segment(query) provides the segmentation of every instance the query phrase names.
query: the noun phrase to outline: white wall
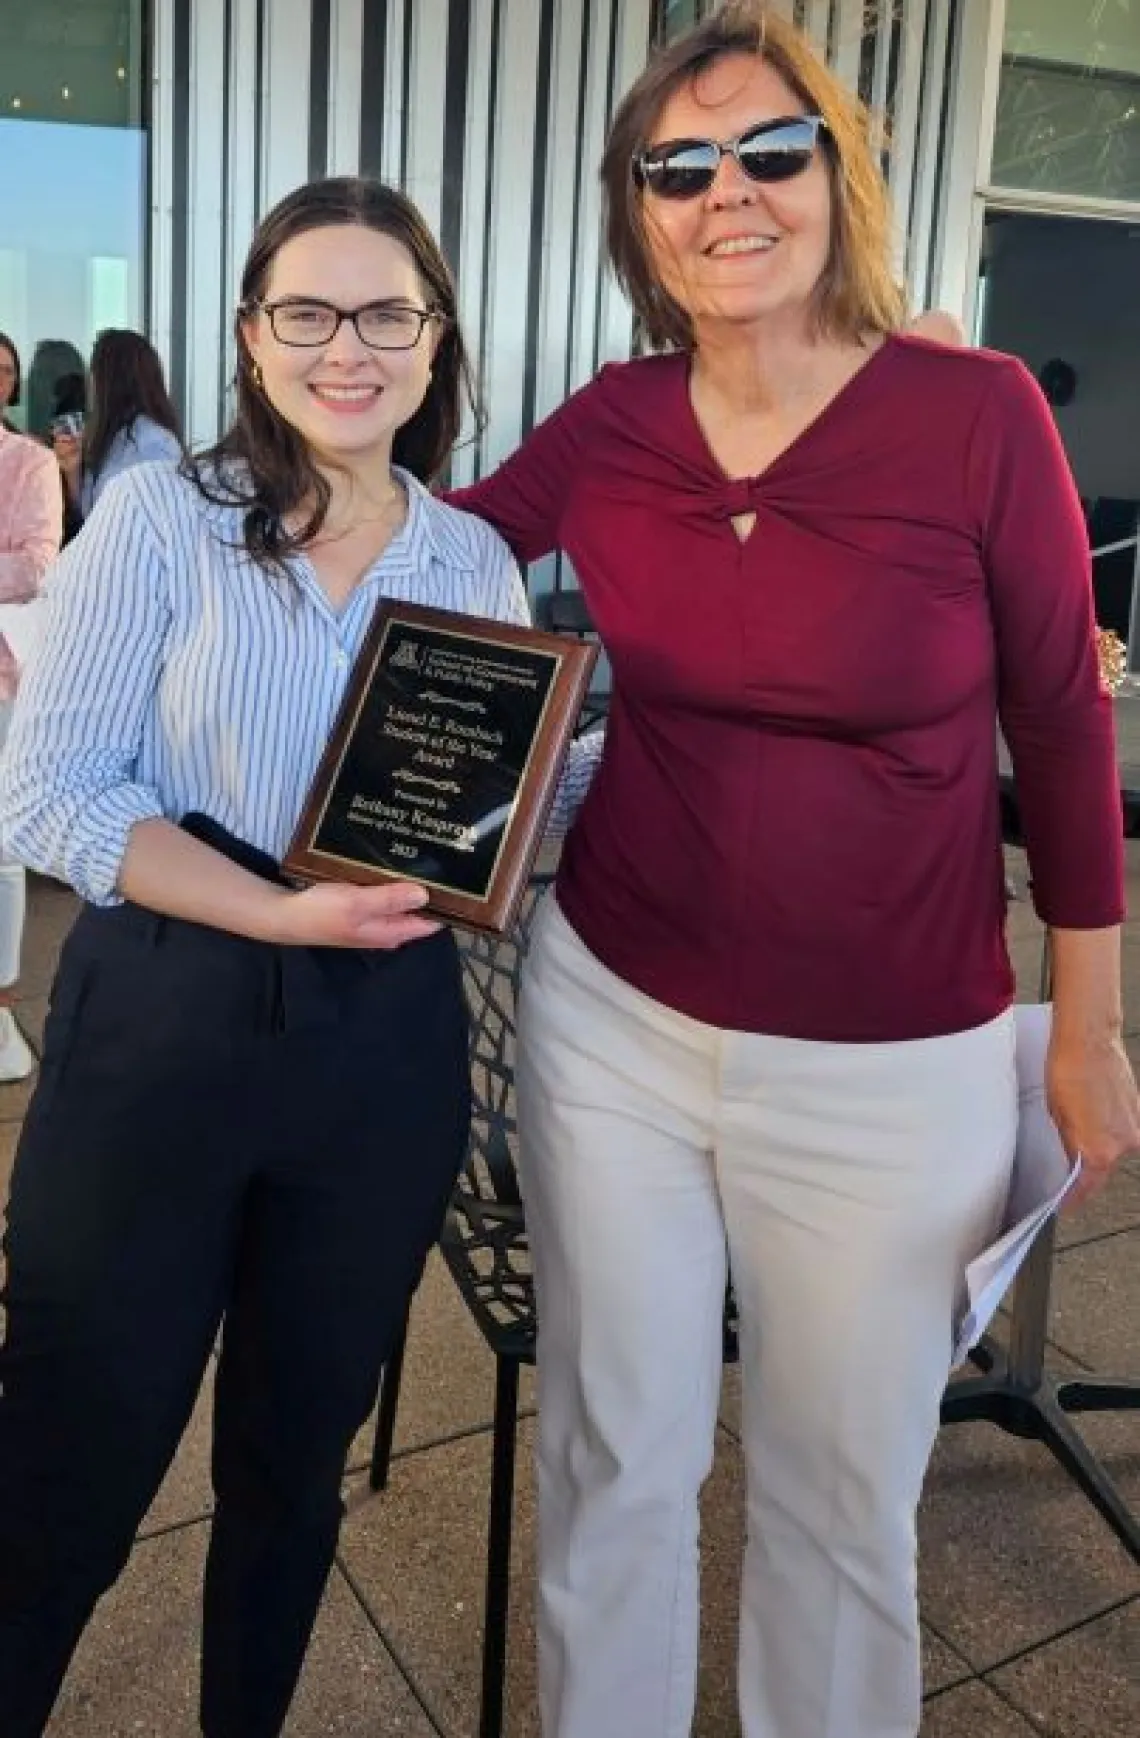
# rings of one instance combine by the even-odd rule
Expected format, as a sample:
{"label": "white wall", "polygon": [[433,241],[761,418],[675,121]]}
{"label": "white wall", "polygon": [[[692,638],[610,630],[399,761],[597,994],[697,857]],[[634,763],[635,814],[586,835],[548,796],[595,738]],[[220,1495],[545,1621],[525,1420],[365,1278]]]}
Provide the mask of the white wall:
{"label": "white wall", "polygon": [[995,225],[988,236],[984,342],[1020,356],[1036,373],[1049,358],[1061,357],[1077,370],[1078,386],[1073,402],[1055,412],[1082,495],[1140,499],[1140,229],[1114,223],[1012,216]]}

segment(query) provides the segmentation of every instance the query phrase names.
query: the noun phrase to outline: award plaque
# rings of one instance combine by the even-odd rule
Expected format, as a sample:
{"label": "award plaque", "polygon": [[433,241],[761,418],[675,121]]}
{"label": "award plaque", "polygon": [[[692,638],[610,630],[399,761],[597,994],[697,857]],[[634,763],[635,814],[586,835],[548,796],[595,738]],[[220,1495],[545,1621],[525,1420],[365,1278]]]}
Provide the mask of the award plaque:
{"label": "award plaque", "polygon": [[283,867],[304,880],[338,880],[364,884],[401,880],[417,881],[429,889],[428,915],[497,935],[508,930],[525,888],[597,653],[597,646],[502,622],[384,599],[376,610]]}

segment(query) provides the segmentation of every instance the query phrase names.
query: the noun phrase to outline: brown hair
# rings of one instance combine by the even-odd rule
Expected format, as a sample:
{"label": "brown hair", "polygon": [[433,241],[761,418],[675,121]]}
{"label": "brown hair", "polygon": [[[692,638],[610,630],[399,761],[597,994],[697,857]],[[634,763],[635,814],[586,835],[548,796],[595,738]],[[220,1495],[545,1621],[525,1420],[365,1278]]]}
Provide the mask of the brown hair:
{"label": "brown hair", "polygon": [[[449,459],[468,406],[479,425],[482,419],[475,382],[458,323],[457,292],[448,266],[420,211],[403,194],[374,179],[330,177],[301,186],[278,203],[258,226],[243,272],[235,328],[237,352],[235,421],[218,444],[195,460],[190,469],[200,489],[211,500],[247,505],[243,543],[253,559],[266,568],[279,568],[318,533],[328,513],[331,491],[301,434],[278,412],[258,386],[242,325],[252,307],[265,295],[274,258],[288,241],[312,229],[341,225],[361,225],[393,238],[411,254],[424,288],[427,304],[439,313],[441,330],[426,397],[413,417],[394,434],[392,460],[423,482],[434,482]],[[293,534],[285,530],[284,517],[308,501],[314,504],[307,523]]]}
{"label": "brown hair", "polygon": [[144,416],[182,440],[179,418],[167,390],[161,361],[152,344],[143,336],[131,330],[108,328],[99,333],[92,351],[90,364],[91,412],[84,433],[84,465],[90,477],[97,478],[119,433],[133,430],[137,417]]}
{"label": "brown hair", "polygon": [[892,272],[892,220],[888,190],[876,157],[870,111],[821,61],[805,33],[774,13],[760,0],[727,0],[714,14],[658,53],[621,102],[612,121],[601,168],[608,250],[616,275],[632,302],[641,327],[651,347],[693,349],[695,338],[689,314],[664,285],[654,261],[640,191],[634,181],[633,158],[648,143],[653,126],[669,98],[728,54],[760,56],[789,87],[808,112],[821,115],[827,131],[820,134],[831,184],[833,218],[830,255],[816,290],[816,329],[830,336],[859,340],[869,333],[896,330],[905,319],[905,297]]}

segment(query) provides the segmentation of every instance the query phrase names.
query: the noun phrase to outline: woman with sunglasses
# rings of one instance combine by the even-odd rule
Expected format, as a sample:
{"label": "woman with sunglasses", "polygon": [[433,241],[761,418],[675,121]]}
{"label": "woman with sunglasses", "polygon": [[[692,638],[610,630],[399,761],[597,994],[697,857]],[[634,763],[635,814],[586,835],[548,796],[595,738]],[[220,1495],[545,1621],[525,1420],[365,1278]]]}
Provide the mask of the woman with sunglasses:
{"label": "woman with sunglasses", "polygon": [[432,499],[425,486],[447,461],[471,385],[450,273],[414,206],[379,184],[337,178],[298,190],[263,220],[246,263],[237,322],[237,419],[215,451],[191,465],[139,464],[110,483],[49,587],[47,627],[20,699],[0,791],[5,845],[21,860],[71,882],[87,902],[64,947],[47,1023],[41,1073],[15,1161],[7,1228],[6,1336],[0,1351],[0,1722],[5,1738],[39,1738],[86,1618],[120,1571],[188,1420],[220,1329],[212,1464],[216,1501],[205,1580],[201,1723],[207,1738],[268,1738],[281,1730],[335,1547],[345,1453],[368,1410],[465,1150],[468,1119],[467,1021],[453,936],[421,914],[427,891],[416,885],[287,887],[277,872],[377,600],[387,596],[518,621],[528,612],[508,549],[486,525]]}
{"label": "woman with sunglasses", "polygon": [[607,743],[531,945],[520,1012],[520,1156],[539,1301],[539,1645],[543,1738],[684,1738],[692,1724],[697,1653],[698,1493],[713,1458],[727,1267],[739,1302],[748,1532],[742,1594],[739,1693],[744,1738],[914,1738],[921,1720],[914,1518],[946,1380],[965,1264],[993,1235],[1007,1195],[1016,1119],[1012,974],[1006,952],[995,743],[998,713],[1014,760],[1038,909],[1052,931],[1057,990],[1048,1082],[1052,1112],[1095,1183],[1140,1136],[1136,1090],[1120,1039],[1121,835],[1109,699],[1099,686],[1083,520],[1041,393],[1016,361],[902,336],[887,198],[865,114],[791,26],[740,0],[661,53],[617,110],[603,164],[611,259],[658,354],[609,368],[541,426],[499,473],[456,499],[489,518],[526,560],[559,546],[570,554],[614,671]]}

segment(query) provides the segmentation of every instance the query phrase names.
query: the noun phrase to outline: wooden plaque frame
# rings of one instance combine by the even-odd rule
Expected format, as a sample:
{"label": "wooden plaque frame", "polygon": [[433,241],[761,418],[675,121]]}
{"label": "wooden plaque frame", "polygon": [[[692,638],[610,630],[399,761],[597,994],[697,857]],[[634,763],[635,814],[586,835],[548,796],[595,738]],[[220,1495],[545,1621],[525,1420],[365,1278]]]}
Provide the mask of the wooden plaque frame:
{"label": "wooden plaque frame", "polygon": [[[378,604],[283,866],[302,880],[339,880],[368,885],[398,880],[420,881],[429,891],[428,914],[483,932],[500,935],[510,928],[525,889],[597,655],[597,645],[494,620],[387,599]],[[480,816],[478,805],[492,795],[500,799]]]}

